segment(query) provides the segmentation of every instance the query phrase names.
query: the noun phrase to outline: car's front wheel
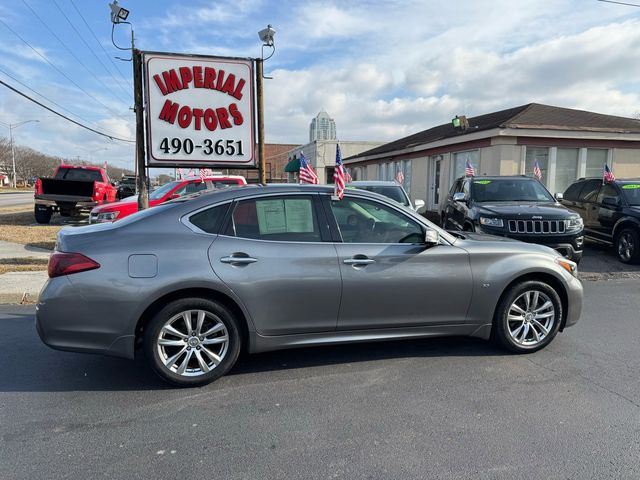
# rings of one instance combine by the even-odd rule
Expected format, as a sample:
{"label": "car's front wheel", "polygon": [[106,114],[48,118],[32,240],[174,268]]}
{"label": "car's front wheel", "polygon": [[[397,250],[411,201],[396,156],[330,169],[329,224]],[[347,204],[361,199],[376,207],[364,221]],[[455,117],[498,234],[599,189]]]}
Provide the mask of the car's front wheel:
{"label": "car's front wheel", "polygon": [[186,387],[202,386],[220,378],[232,368],[239,356],[241,339],[237,321],[229,310],[219,303],[200,298],[187,298],[170,302],[156,314],[145,329],[143,343],[146,356],[153,370],[164,380],[177,386]]}
{"label": "car's front wheel", "polygon": [[618,258],[621,262],[631,264],[640,262],[640,237],[637,230],[630,228],[624,228],[616,237],[616,242],[615,247]]}
{"label": "car's front wheel", "polygon": [[548,283],[533,281],[524,281],[513,286],[503,295],[496,311],[493,327],[493,336],[498,343],[512,352],[521,353],[529,353],[542,349],[552,341],[559,329],[562,318],[562,304],[556,291]]}

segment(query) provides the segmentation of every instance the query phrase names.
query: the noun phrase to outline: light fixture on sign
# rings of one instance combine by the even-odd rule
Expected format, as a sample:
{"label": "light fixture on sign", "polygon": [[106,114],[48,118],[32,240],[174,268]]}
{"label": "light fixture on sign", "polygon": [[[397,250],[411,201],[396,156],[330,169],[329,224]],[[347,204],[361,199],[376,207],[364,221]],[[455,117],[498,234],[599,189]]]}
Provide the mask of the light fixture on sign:
{"label": "light fixture on sign", "polygon": [[126,9],[119,6],[117,0],[115,0],[109,4],[111,11],[111,19],[112,23],[116,24],[125,21],[128,17],[130,11]]}
{"label": "light fixture on sign", "polygon": [[274,36],[276,32],[272,27],[270,24],[266,28],[258,32],[259,37],[262,42],[263,42],[265,46],[268,46],[273,47],[274,45]]}

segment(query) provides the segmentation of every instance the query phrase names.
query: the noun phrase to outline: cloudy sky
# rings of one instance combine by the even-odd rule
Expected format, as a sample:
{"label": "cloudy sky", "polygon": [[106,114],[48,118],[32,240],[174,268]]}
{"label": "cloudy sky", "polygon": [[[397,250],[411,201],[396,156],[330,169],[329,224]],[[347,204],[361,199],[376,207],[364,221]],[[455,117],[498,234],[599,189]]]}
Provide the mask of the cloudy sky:
{"label": "cloudy sky", "polygon": [[[265,72],[274,78],[265,84],[266,140],[273,143],[306,143],[310,119],[323,108],[335,119],[340,140],[389,141],[450,120],[456,113],[471,116],[531,102],[536,102],[632,117],[640,111],[640,8],[588,0],[395,0],[333,1],[191,0],[120,1],[130,10],[139,49],[146,50],[256,57],[261,53],[257,32],[269,23],[276,29],[276,53],[265,65]],[[114,58],[127,55],[112,46],[107,0],[16,0],[0,3],[0,79],[79,121],[121,138],[133,138],[131,64]],[[16,142],[55,155],[133,166],[133,146],[89,133],[32,104],[0,85],[0,122],[14,123],[37,118],[41,123],[25,125],[15,130]],[[126,47],[129,35],[124,25],[116,28],[116,43]],[[8,136],[8,130],[0,124],[0,136]]]}

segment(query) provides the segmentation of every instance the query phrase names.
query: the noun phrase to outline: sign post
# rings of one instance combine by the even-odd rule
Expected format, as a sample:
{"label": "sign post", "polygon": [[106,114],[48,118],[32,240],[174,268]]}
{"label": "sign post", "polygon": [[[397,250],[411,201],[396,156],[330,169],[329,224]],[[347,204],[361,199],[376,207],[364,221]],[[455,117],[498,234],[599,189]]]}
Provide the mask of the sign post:
{"label": "sign post", "polygon": [[258,158],[259,184],[266,185],[266,163],[265,156],[264,133],[264,104],[263,81],[263,60],[259,57],[256,61],[256,84],[257,106],[257,110],[258,124],[257,128],[258,132]]}
{"label": "sign post", "polygon": [[143,106],[142,91],[143,93],[142,78],[142,53],[133,47],[132,52],[133,61],[134,93],[134,104],[136,119],[136,161],[138,174],[136,178],[138,194],[138,210],[142,210],[149,207],[148,200],[148,188],[144,139]]}

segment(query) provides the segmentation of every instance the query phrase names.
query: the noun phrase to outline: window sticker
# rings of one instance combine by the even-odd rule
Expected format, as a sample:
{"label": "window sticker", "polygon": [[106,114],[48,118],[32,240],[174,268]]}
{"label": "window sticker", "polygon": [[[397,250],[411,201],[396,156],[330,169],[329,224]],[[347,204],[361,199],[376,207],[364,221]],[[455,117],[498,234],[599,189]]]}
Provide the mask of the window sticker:
{"label": "window sticker", "polygon": [[286,232],[309,233],[314,231],[313,224],[313,217],[311,200],[307,199],[287,199],[285,202]]}
{"label": "window sticker", "polygon": [[258,219],[259,231],[261,235],[284,233],[309,233],[314,231],[313,221],[312,204],[311,200],[307,199],[280,199],[276,200],[260,200],[256,202],[256,208]]}
{"label": "window sticker", "polygon": [[474,184],[487,185],[491,183],[491,180],[477,180],[473,182]]}
{"label": "window sticker", "polygon": [[628,184],[621,187],[624,189],[640,189],[640,184]]}

